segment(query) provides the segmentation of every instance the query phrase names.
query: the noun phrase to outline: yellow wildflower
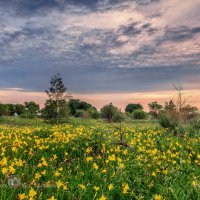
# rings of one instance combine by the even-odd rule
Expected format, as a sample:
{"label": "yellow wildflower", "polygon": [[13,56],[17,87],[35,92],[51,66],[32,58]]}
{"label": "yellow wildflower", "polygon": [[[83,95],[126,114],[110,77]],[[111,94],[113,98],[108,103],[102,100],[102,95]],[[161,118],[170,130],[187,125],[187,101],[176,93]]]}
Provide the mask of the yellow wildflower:
{"label": "yellow wildflower", "polygon": [[35,174],[35,179],[40,179],[41,175],[38,173]]}
{"label": "yellow wildflower", "polygon": [[2,171],[3,174],[5,174],[9,171],[8,170],[6,167],[3,167],[1,171]]}
{"label": "yellow wildflower", "polygon": [[96,186],[95,186],[92,188],[96,191],[98,191],[100,188]]}
{"label": "yellow wildflower", "polygon": [[192,186],[196,186],[197,185],[196,181],[192,181]]}
{"label": "yellow wildflower", "polygon": [[58,177],[58,175],[59,177],[61,173],[57,171],[53,174]]}
{"label": "yellow wildflower", "polygon": [[151,175],[155,177],[156,175],[155,171],[154,173],[153,171]]}
{"label": "yellow wildflower", "polygon": [[62,186],[63,186],[63,182],[59,180],[59,181],[56,182],[56,185],[58,189]]}
{"label": "yellow wildflower", "polygon": [[129,184],[124,184],[123,189],[123,193],[126,194],[129,189],[130,189],[128,185]]}
{"label": "yellow wildflower", "polygon": [[19,199],[19,200],[23,200],[27,198],[26,197],[25,193],[20,194],[18,195]]}
{"label": "yellow wildflower", "polygon": [[98,200],[106,200],[107,198],[102,194],[101,198]]}
{"label": "yellow wildflower", "polygon": [[108,171],[105,169],[104,169],[100,172],[105,173]]}
{"label": "yellow wildflower", "polygon": [[113,184],[109,184],[108,187],[109,190],[115,189],[114,188]]}
{"label": "yellow wildflower", "polygon": [[162,200],[162,196],[160,195],[155,194],[157,195],[154,196],[154,200]]}
{"label": "yellow wildflower", "polygon": [[41,174],[46,175],[46,170],[45,170],[41,172]]}
{"label": "yellow wildflower", "polygon": [[9,172],[12,174],[14,174],[16,170],[15,169],[13,166],[9,166]]}
{"label": "yellow wildflower", "polygon": [[119,166],[120,169],[123,169],[125,167],[123,163],[120,163]]}
{"label": "yellow wildflower", "polygon": [[33,197],[36,196],[37,193],[32,187],[29,191],[29,197]]}
{"label": "yellow wildflower", "polygon": [[93,158],[91,157],[87,157],[86,160],[88,162],[93,161]]}
{"label": "yellow wildflower", "polygon": [[93,165],[94,170],[95,169],[98,170],[98,166],[95,162]]}
{"label": "yellow wildflower", "polygon": [[86,186],[82,184],[79,184],[79,187],[84,190],[86,190]]}
{"label": "yellow wildflower", "polygon": [[50,198],[46,200],[55,200],[57,199],[53,196]]}

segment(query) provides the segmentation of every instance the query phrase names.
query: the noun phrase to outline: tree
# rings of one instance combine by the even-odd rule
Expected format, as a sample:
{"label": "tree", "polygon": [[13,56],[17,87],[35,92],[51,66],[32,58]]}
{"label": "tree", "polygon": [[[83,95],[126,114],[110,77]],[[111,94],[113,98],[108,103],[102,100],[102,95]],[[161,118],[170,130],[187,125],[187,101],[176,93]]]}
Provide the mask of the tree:
{"label": "tree", "polygon": [[174,86],[174,87],[177,92],[177,96],[175,100],[175,104],[171,99],[169,103],[165,103],[165,108],[159,115],[159,121],[160,125],[166,128],[169,128],[172,132],[173,130],[174,135],[184,134],[186,130],[186,128],[190,126],[192,122],[196,120],[198,115],[198,108],[187,104],[187,99],[184,94],[181,85],[177,85],[179,86]]}
{"label": "tree", "polygon": [[176,107],[176,106],[173,101],[173,100],[168,101],[170,102],[165,102],[164,110],[168,112],[172,112],[175,111]]}
{"label": "tree", "polygon": [[56,108],[56,103],[51,101],[47,100],[45,104],[45,106],[41,111],[42,115],[42,119],[43,118],[47,120],[50,120],[55,118],[56,115],[57,117]]}
{"label": "tree", "polygon": [[33,118],[37,117],[38,113],[40,109],[39,104],[34,103],[36,102],[30,101],[32,102],[25,102],[25,108],[26,112],[25,117],[29,118]]}
{"label": "tree", "polygon": [[67,93],[67,89],[65,86],[61,77],[59,73],[50,78],[50,86],[48,90],[45,90],[49,98],[46,102],[45,105],[45,109],[44,107],[43,113],[45,113],[46,118],[50,119],[56,119],[57,124],[58,123],[60,119],[67,117],[67,99],[68,101],[71,97],[72,96]]}
{"label": "tree", "polygon": [[16,104],[15,107],[15,112],[18,113],[16,114],[20,116],[26,113],[24,112],[26,111],[25,108],[25,106],[21,104]]}
{"label": "tree", "polygon": [[16,111],[15,106],[14,104],[7,104],[7,105],[9,109],[9,115],[12,116],[14,115]]}
{"label": "tree", "polygon": [[178,85],[174,85],[174,87],[177,92],[176,105],[176,110],[178,114],[181,110],[183,106],[184,107],[187,101],[187,100],[184,95],[182,86],[180,84]]}
{"label": "tree", "polygon": [[89,116],[93,119],[98,119],[100,116],[100,114],[95,107],[93,107],[88,110],[89,114]]}
{"label": "tree", "polygon": [[153,103],[148,104],[150,111],[151,112],[149,112],[152,117],[157,119],[158,118],[158,114],[159,114],[163,107],[163,106],[159,104],[155,101],[156,102],[151,102]]}
{"label": "tree", "polygon": [[9,106],[6,104],[0,104],[0,116],[8,116],[9,114]]}
{"label": "tree", "polygon": [[91,109],[97,109],[95,108],[90,104],[86,102],[82,101],[78,99],[70,99],[68,104],[69,106],[70,111],[73,116],[78,117],[80,116],[80,113],[85,113],[82,111],[89,111]]}
{"label": "tree", "polygon": [[180,111],[182,114],[182,120],[185,122],[189,121],[189,122],[194,119],[198,116],[198,108],[194,106],[189,105],[185,105],[187,106],[182,107]]}
{"label": "tree", "polygon": [[117,107],[113,106],[113,104],[111,103],[107,105],[106,104],[103,108],[102,107],[100,111],[102,118],[106,119],[108,122],[112,122],[114,121],[116,122],[120,120],[120,121],[124,121],[123,120],[122,114]]}
{"label": "tree", "polygon": [[125,112],[131,113],[136,110],[143,110],[143,106],[140,104],[128,104],[125,109]]}

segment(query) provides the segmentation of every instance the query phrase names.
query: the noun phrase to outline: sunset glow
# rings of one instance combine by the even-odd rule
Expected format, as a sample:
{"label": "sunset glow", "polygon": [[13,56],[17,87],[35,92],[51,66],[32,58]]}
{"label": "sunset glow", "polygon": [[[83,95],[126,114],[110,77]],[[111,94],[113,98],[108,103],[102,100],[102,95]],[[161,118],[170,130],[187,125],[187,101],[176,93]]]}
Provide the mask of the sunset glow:
{"label": "sunset glow", "polygon": [[121,1],[109,0],[89,0],[85,1],[77,0],[52,0],[46,1],[0,0],[0,102],[15,103],[33,100],[43,106],[46,98],[44,91],[49,85],[49,78],[56,73],[60,73],[68,89],[72,93],[74,98],[79,98],[93,104],[99,109],[105,104],[111,102],[122,109],[129,103],[142,103],[146,110],[149,102],[156,101],[161,103],[174,97],[175,93],[172,84],[181,83],[190,102],[200,107],[200,13],[200,0],[194,0],[125,0]]}

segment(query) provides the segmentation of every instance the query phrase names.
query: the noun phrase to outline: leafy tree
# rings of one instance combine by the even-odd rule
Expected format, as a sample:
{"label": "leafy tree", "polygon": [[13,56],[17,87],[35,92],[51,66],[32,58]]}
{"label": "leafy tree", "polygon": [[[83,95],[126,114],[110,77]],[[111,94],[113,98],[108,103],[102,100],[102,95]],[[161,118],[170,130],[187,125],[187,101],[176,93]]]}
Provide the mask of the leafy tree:
{"label": "leafy tree", "polygon": [[84,110],[76,110],[76,112],[75,117],[79,118],[84,117],[84,113],[85,115]]}
{"label": "leafy tree", "polygon": [[98,119],[100,117],[100,113],[98,112],[96,108],[93,107],[88,110],[89,114],[89,116],[93,119]]}
{"label": "leafy tree", "polygon": [[78,99],[70,99],[68,105],[71,113],[74,117],[76,114],[77,110],[79,110],[80,100]]}
{"label": "leafy tree", "polygon": [[[102,118],[106,119],[108,122],[112,122],[114,121],[116,122],[119,115],[121,113],[117,107],[113,106],[113,104],[111,103],[107,105],[106,104],[103,108],[102,107],[100,111]],[[121,122],[121,117],[119,117],[120,119]]]}
{"label": "leafy tree", "polygon": [[73,116],[78,117],[83,116],[84,114],[83,110],[84,111],[89,111],[91,109],[95,109],[96,111],[96,108],[95,108],[90,104],[86,102],[82,101],[78,99],[70,99],[68,104],[69,106],[70,111]]}
{"label": "leafy tree", "polygon": [[84,110],[88,110],[93,107],[92,106],[92,105],[86,102],[82,101],[80,103],[79,109]]}
{"label": "leafy tree", "polygon": [[9,109],[9,115],[12,116],[14,115],[16,111],[15,106],[14,104],[7,104],[7,105]]}
{"label": "leafy tree", "polygon": [[6,104],[0,104],[0,116],[8,116],[9,114],[9,106]]}
{"label": "leafy tree", "polygon": [[185,105],[187,106],[182,107],[180,111],[181,111],[183,120],[185,122],[190,121],[194,119],[198,116],[198,108],[194,106],[189,105]]}
{"label": "leafy tree", "polygon": [[47,100],[45,104],[45,107],[41,110],[42,116],[42,118],[49,120],[55,118],[56,115],[57,117],[56,107],[56,103],[52,101]]}
{"label": "leafy tree", "polygon": [[[41,110],[42,118],[47,119],[45,120],[50,120],[51,122],[56,123],[61,122],[61,119],[66,118],[68,117],[69,113],[67,102],[63,102],[60,106],[60,112],[58,117],[57,115],[57,106],[55,101],[51,101],[47,100],[45,104],[45,107]],[[56,115],[57,117],[55,117]]]}
{"label": "leafy tree", "polygon": [[71,97],[67,92],[67,88],[66,88],[60,75],[61,74],[57,74],[50,78],[50,85],[49,89],[45,91],[47,94],[49,98],[46,102],[45,107],[43,111],[45,114],[44,116],[48,119],[55,119],[57,123],[63,118],[65,118],[68,116],[67,107],[67,99],[68,101]]}
{"label": "leafy tree", "polygon": [[143,106],[140,104],[128,104],[125,109],[125,112],[131,113],[136,110],[143,110]]}
{"label": "leafy tree", "polygon": [[26,114],[24,116],[28,118],[33,118],[37,117],[38,113],[40,109],[39,104],[34,103],[36,102],[30,101],[32,102],[25,102],[25,106]]}
{"label": "leafy tree", "polygon": [[18,113],[16,114],[20,116],[24,114],[25,114],[26,110],[24,105],[20,104],[16,104],[15,107],[15,112]]}
{"label": "leafy tree", "polygon": [[148,105],[150,110],[150,114],[152,117],[157,119],[158,118],[158,114],[159,114],[163,107],[163,106],[159,104],[155,101],[156,102],[153,102],[149,104]]}

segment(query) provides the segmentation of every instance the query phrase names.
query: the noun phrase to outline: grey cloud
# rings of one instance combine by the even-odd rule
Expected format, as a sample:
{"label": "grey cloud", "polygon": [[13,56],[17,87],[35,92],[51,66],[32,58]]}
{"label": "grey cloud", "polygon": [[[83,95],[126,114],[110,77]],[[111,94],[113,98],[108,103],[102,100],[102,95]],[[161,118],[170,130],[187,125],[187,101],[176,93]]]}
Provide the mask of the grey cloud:
{"label": "grey cloud", "polygon": [[124,25],[120,27],[119,32],[124,35],[132,36],[137,35],[141,33],[141,30],[136,27],[137,23],[132,23],[126,26],[124,26]]}
{"label": "grey cloud", "polygon": [[135,2],[139,5],[147,5],[153,3],[161,1],[159,0],[123,0],[125,1],[117,0],[107,0],[109,1],[101,0],[39,0],[35,1],[31,0],[10,0],[8,1],[4,0],[0,0],[0,6],[3,7],[8,7],[14,9],[18,15],[36,15],[38,14],[43,15],[49,12],[53,9],[57,9],[60,11],[66,12],[65,8],[70,5],[76,6],[78,7],[83,6],[88,8],[91,10],[95,11],[99,9],[102,9],[98,6],[104,3],[108,7],[116,5],[122,6],[122,3],[128,3]]}
{"label": "grey cloud", "polygon": [[164,40],[179,41],[180,41],[180,42],[185,40],[192,39],[195,35],[200,33],[200,27],[196,27],[192,28],[185,26],[180,26],[182,27],[168,28],[166,27],[165,31]]}
{"label": "grey cloud", "polygon": [[[86,24],[82,25],[76,21],[81,22],[81,14],[94,14],[96,11],[101,17],[101,12],[125,10],[131,6],[132,1],[126,1],[126,4],[116,0],[104,1],[107,2],[105,7],[101,6],[102,1],[94,1],[88,0],[84,1],[78,0],[65,1],[59,0],[50,0],[28,1],[23,0],[7,1],[0,0],[0,12],[3,7],[15,9],[20,16],[13,15],[11,11],[7,12],[3,11],[4,15],[0,20],[3,25],[0,34],[0,49],[1,53],[0,62],[0,83],[1,87],[16,87],[43,91],[48,85],[49,77],[58,72],[62,74],[65,81],[70,90],[76,92],[89,92],[129,91],[152,90],[171,86],[174,81],[185,82],[188,76],[194,76],[196,81],[198,79],[200,72],[198,63],[200,63],[199,54],[200,45],[194,38],[200,34],[200,27],[194,27],[189,24],[183,26],[170,28],[170,23],[166,28],[155,26],[150,18],[144,21],[139,21],[136,23],[132,20],[127,18],[127,23],[123,23],[115,28],[92,28]],[[191,41],[191,48],[186,51],[174,52],[162,45],[166,43],[177,46],[184,41]],[[137,47],[121,53],[113,54],[109,52],[113,49],[121,50],[128,45],[135,46],[139,43]],[[159,1],[149,0],[139,1],[134,1],[141,6],[148,5],[152,3],[159,3]],[[125,35],[127,40],[119,39]],[[85,7],[89,8],[89,10],[85,13]],[[155,17],[161,18],[162,14]],[[73,7],[65,7],[66,4]],[[88,18],[88,25],[90,22],[90,18]],[[74,18],[71,23],[72,16]]]}
{"label": "grey cloud", "polygon": [[131,36],[129,37],[134,36],[135,36],[139,35],[144,32],[148,33],[149,34],[154,34],[159,30],[157,29],[152,27],[151,23],[146,23],[142,24],[140,21],[140,23],[138,22],[134,22],[126,25],[123,25],[118,29],[118,33],[122,35]]}

